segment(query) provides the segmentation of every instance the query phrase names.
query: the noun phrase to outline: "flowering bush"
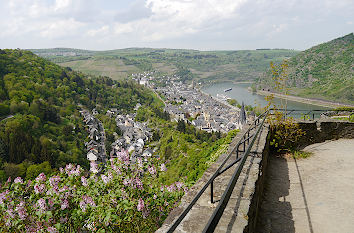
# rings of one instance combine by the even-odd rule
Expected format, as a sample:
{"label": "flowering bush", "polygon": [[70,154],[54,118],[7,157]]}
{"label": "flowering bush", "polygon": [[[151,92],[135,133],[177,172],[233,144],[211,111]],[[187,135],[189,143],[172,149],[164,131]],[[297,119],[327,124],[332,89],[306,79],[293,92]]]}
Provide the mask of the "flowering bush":
{"label": "flowering bush", "polygon": [[164,164],[159,164],[155,161],[143,162],[139,158],[135,163],[131,163],[127,152],[123,151],[115,158],[109,161],[101,174],[92,174],[87,178],[83,173],[83,169],[78,165],[67,164],[65,168],[61,168],[59,173],[51,177],[47,177],[42,173],[34,180],[25,182],[19,177],[12,182],[10,178],[0,189],[0,227],[1,231],[18,232],[103,232],[107,231],[122,232],[152,232],[160,225],[170,210],[176,206],[186,190],[185,185],[179,181],[168,186],[158,184],[156,179],[166,168]]}

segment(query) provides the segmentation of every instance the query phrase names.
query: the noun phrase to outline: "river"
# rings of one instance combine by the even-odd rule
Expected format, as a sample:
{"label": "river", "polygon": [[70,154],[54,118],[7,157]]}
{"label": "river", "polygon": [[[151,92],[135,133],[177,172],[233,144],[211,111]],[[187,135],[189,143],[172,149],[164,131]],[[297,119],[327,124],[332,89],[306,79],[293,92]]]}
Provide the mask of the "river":
{"label": "river", "polygon": [[[204,92],[216,97],[218,94],[222,94],[236,100],[242,105],[242,101],[246,105],[258,106],[263,107],[267,105],[267,101],[265,101],[264,96],[253,93],[248,90],[252,83],[238,83],[224,82],[222,83],[218,83],[203,87],[202,89]],[[314,109],[319,110],[324,110],[328,109],[328,108],[311,104],[303,103],[287,100],[287,109],[304,110],[304,113]],[[280,106],[281,101],[285,102],[286,101],[281,99],[275,98],[275,103]],[[224,92],[224,90],[232,87],[232,90],[228,91],[229,92]]]}

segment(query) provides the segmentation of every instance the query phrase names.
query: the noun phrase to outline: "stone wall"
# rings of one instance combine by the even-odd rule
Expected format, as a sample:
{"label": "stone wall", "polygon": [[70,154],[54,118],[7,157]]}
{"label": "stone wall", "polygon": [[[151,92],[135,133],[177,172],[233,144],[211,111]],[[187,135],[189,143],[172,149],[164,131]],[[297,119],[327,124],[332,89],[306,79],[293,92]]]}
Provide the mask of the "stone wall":
{"label": "stone wall", "polygon": [[303,122],[299,122],[300,128],[306,133],[299,142],[300,148],[316,143],[323,142],[327,140],[330,140],[342,138],[350,138],[350,139],[354,138],[354,123],[350,122],[339,121],[331,120],[321,120],[319,121]]}
{"label": "stone wall", "polygon": [[268,132],[265,139],[266,139],[261,145],[263,149],[261,153],[261,160],[259,164],[258,178],[255,184],[254,193],[253,193],[249,208],[249,211],[247,215],[248,217],[248,225],[245,227],[243,232],[247,233],[256,232],[256,227],[258,215],[262,199],[266,174],[267,165],[268,165],[270,151],[269,147],[270,139],[270,135],[269,130]]}

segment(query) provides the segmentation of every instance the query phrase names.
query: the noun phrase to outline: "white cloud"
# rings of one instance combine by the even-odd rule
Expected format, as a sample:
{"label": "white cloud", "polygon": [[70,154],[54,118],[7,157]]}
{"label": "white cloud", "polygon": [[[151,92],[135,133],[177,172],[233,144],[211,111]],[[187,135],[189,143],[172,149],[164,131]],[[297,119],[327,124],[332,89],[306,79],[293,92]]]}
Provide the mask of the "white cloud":
{"label": "white cloud", "polygon": [[354,5],[351,0],[212,0],[81,0],[9,0],[0,2],[0,29],[1,46],[20,48],[22,43],[29,47],[48,46],[54,47],[61,46],[95,49],[109,49],[140,46],[171,47],[225,49],[241,49],[263,47],[282,47],[299,48],[306,47],[317,41],[325,41],[352,32]]}
{"label": "white cloud", "polygon": [[54,9],[55,11],[67,8],[72,4],[72,1],[70,0],[56,0],[55,3]]}
{"label": "white cloud", "polygon": [[146,41],[157,41],[165,39],[179,37],[185,35],[194,34],[204,30],[224,20],[233,18],[237,16],[237,9],[247,0],[197,0],[193,1],[173,0],[146,0],[145,7],[150,8],[152,15],[147,18],[132,21],[125,23],[120,23],[116,25],[115,33],[119,35],[133,32],[140,34],[141,38]]}
{"label": "white cloud", "polygon": [[87,32],[87,36],[88,35],[92,37],[99,36],[105,36],[108,32],[109,34],[110,28],[108,25],[105,25],[97,29],[92,29]]}
{"label": "white cloud", "polygon": [[42,37],[53,39],[51,38],[59,38],[72,35],[73,34],[77,34],[77,30],[85,24],[77,21],[76,21],[72,18],[68,19],[65,19],[53,22],[43,25],[43,27],[40,33]]}

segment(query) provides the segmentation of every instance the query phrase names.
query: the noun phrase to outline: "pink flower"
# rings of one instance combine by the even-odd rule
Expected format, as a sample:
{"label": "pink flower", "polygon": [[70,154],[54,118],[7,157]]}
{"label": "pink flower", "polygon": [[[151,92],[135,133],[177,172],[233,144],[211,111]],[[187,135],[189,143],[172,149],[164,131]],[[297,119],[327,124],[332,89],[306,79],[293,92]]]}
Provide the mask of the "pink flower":
{"label": "pink flower", "polygon": [[184,184],[181,182],[176,182],[176,186],[179,191],[183,186]]}
{"label": "pink flower", "polygon": [[96,162],[92,162],[94,161],[90,162],[90,171],[94,173],[97,173],[98,171],[98,164],[97,166]]}
{"label": "pink flower", "polygon": [[6,211],[7,213],[10,218],[14,218],[15,216],[15,214],[12,208],[10,208]]}
{"label": "pink flower", "polygon": [[49,181],[51,186],[53,187],[57,187],[59,183],[61,180],[60,176],[54,176],[50,178]]}
{"label": "pink flower", "polygon": [[138,202],[137,209],[138,211],[142,211],[144,208],[144,201],[140,198]]}
{"label": "pink flower", "polygon": [[102,180],[106,185],[109,181],[109,179],[106,175],[102,174],[101,177]]}
{"label": "pink flower", "polygon": [[111,180],[113,179],[113,176],[111,172],[109,170],[108,175],[108,179]]}
{"label": "pink flower", "polygon": [[130,180],[126,178],[123,180],[123,184],[126,186],[128,186],[130,184]]}
{"label": "pink flower", "polygon": [[36,194],[44,192],[45,188],[45,185],[43,184],[39,184],[41,185],[36,184],[34,187],[34,190]]}
{"label": "pink flower", "polygon": [[174,192],[175,190],[175,185],[173,184],[169,185],[171,186],[167,186],[167,188],[168,192]]}
{"label": "pink flower", "polygon": [[26,202],[22,201],[16,206],[16,210],[18,214],[20,219],[23,220],[25,220],[27,216],[26,210],[25,207],[25,203]]}
{"label": "pink flower", "polygon": [[21,177],[17,177],[16,179],[15,177],[14,183],[21,183],[22,185],[23,181]]}
{"label": "pink flower", "polygon": [[162,172],[167,171],[166,165],[163,163],[160,165],[160,171],[164,171]]}
{"label": "pink flower", "polygon": [[9,190],[5,190],[7,191],[0,193],[0,204],[3,204],[3,201],[6,200],[7,200],[7,194],[9,194]]}
{"label": "pink flower", "polygon": [[157,195],[155,193],[153,197],[154,200],[157,199]]}
{"label": "pink flower", "polygon": [[156,174],[156,170],[154,166],[152,164],[152,166],[148,168],[149,173],[153,175]]}
{"label": "pink flower", "polygon": [[88,185],[87,180],[83,175],[81,178],[81,181],[83,186],[87,186]]}
{"label": "pink flower", "polygon": [[96,206],[94,201],[93,200],[90,196],[85,195],[83,196],[83,200],[86,204],[90,204],[93,208],[94,207]]}
{"label": "pink flower", "polygon": [[49,197],[48,202],[49,206],[52,207],[53,207],[54,203],[52,199],[50,198]]}
{"label": "pink flower", "polygon": [[61,166],[59,169],[60,173],[63,173],[64,171],[64,170]]}
{"label": "pink flower", "polygon": [[39,174],[39,175],[36,179],[36,181],[40,182],[41,181],[45,181],[46,179],[46,177],[44,173],[43,173]]}
{"label": "pink flower", "polygon": [[41,198],[41,199],[38,200],[37,203],[38,206],[41,211],[45,211],[46,209],[46,204],[45,200]]}
{"label": "pink flower", "polygon": [[121,173],[121,172],[119,168],[117,166],[113,165],[112,164],[112,168],[119,176]]}
{"label": "pink flower", "polygon": [[139,178],[136,178],[135,180],[135,184],[138,189],[143,189],[143,184]]}
{"label": "pink flower", "polygon": [[59,191],[60,192],[64,192],[68,190],[68,186],[64,185]]}
{"label": "pink flower", "polygon": [[139,158],[138,157],[137,162],[139,168],[143,168],[143,165],[142,160],[143,159]]}
{"label": "pink flower", "polygon": [[56,233],[59,231],[54,227],[48,227],[47,230],[49,233]]}
{"label": "pink flower", "polygon": [[125,163],[123,164],[129,165],[130,161],[129,156],[129,154],[127,150],[123,150],[117,153],[117,158],[123,162]]}
{"label": "pink flower", "polygon": [[65,170],[68,171],[72,170],[73,168],[73,164],[70,163],[66,165]]}
{"label": "pink flower", "polygon": [[84,201],[80,201],[80,204],[79,202],[80,207],[84,213],[86,210],[86,203]]}
{"label": "pink flower", "polygon": [[63,199],[65,200],[62,200],[61,206],[61,210],[64,210],[69,207],[69,203],[67,199]]}

